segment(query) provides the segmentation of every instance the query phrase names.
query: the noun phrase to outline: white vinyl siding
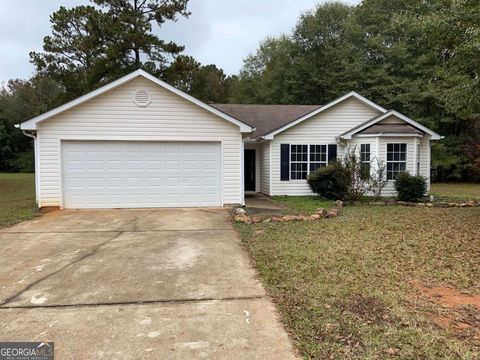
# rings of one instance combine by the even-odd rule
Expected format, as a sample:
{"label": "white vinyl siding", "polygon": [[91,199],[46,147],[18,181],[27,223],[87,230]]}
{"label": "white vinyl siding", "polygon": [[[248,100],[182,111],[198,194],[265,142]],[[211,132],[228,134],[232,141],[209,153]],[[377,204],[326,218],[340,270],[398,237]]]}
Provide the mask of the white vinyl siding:
{"label": "white vinyl siding", "polygon": [[422,138],[417,140],[420,145],[420,171],[419,175],[425,177],[427,180],[427,190],[430,191],[431,175],[430,173],[431,165],[431,150],[430,145],[431,145],[429,136],[425,136]]}
{"label": "white vinyl siding", "polygon": [[260,154],[259,158],[261,163],[259,164],[260,170],[260,192],[267,195],[270,195],[270,186],[271,178],[270,173],[271,175],[270,168],[270,154],[271,156],[270,148],[271,142],[263,142],[259,148]]}
{"label": "white vinyl siding", "polygon": [[[222,151],[223,204],[241,204],[241,159],[242,139],[238,126],[234,125],[144,78],[139,78],[40,123],[38,132],[40,196],[39,206],[61,206],[61,157],[60,144],[61,140],[169,141],[189,141],[220,142]],[[133,95],[139,89],[147,90],[151,96],[151,104],[146,107],[135,106]]]}
{"label": "white vinyl siding", "polygon": [[[272,163],[271,170],[271,195],[311,195],[312,193],[305,180],[283,181],[280,180],[280,144],[336,144],[336,137],[348,130],[380,114],[380,112],[354,98],[350,98],[315,116],[275,136],[271,143],[271,159]],[[344,154],[344,147],[338,144],[337,155],[340,159]]]}

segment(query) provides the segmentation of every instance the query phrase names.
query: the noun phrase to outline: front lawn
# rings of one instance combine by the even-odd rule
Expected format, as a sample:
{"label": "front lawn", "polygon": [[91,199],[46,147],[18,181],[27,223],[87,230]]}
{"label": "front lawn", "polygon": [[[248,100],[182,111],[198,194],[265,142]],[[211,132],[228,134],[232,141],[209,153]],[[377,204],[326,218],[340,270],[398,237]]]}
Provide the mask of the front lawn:
{"label": "front lawn", "polygon": [[38,210],[35,201],[35,179],[34,174],[18,174],[0,173],[0,228],[11,225],[15,223],[27,220],[32,218],[38,214]]}
{"label": "front lawn", "polygon": [[431,185],[431,189],[430,193],[439,199],[450,200],[480,200],[480,184],[470,183],[435,183]]}
{"label": "front lawn", "polygon": [[321,200],[317,197],[311,196],[273,196],[272,199],[288,207],[291,212],[301,214],[310,214],[314,213],[317,208],[324,208],[328,209],[333,207],[335,205],[335,201],[325,200]]}
{"label": "front lawn", "polygon": [[[382,359],[391,357],[405,359],[473,359],[480,356],[480,309],[463,302],[480,301],[480,236],[479,232],[480,208],[424,208],[392,206],[354,206],[345,208],[342,217],[314,222],[270,223],[251,225],[235,224],[246,247],[256,264],[264,285],[277,305],[283,321],[300,353],[306,358],[319,359]],[[317,207],[327,207],[314,198],[281,197],[275,199],[293,208],[296,212],[309,214]],[[451,292],[461,304],[443,304],[441,298],[430,295],[435,291]]]}

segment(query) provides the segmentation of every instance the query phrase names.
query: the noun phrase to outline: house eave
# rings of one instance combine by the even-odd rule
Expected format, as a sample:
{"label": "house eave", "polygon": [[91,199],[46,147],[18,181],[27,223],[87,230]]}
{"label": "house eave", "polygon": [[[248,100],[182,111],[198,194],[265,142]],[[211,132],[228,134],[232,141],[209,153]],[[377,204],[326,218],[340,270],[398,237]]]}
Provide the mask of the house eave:
{"label": "house eave", "polygon": [[[361,138],[380,137],[416,137],[421,138],[425,135],[420,134],[404,133],[376,133],[374,134],[359,134],[354,136],[354,137]],[[353,138],[353,135],[352,137],[346,138],[342,137],[342,139],[344,139],[348,140]]]}

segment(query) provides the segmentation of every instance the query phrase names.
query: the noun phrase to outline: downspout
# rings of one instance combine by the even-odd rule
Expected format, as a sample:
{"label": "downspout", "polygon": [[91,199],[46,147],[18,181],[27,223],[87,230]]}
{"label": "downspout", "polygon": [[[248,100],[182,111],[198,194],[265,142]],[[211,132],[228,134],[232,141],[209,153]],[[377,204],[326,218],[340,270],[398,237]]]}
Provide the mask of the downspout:
{"label": "downspout", "polygon": [[[343,146],[348,152],[347,145],[347,140],[341,137],[336,137],[336,140],[337,144]],[[339,152],[338,150],[337,153],[337,157],[338,159]],[[345,156],[345,153],[341,154],[344,156]]]}
{"label": "downspout", "polygon": [[36,135],[28,133],[26,130],[22,130],[22,133],[26,136],[34,139],[35,140],[37,139]]}
{"label": "downspout", "polygon": [[34,141],[34,161],[35,181],[35,186],[36,202],[38,206],[39,204],[40,191],[39,186],[39,173],[38,168],[39,164],[38,157],[38,146],[37,137],[35,133],[30,133],[25,130],[22,130],[23,135],[24,135],[33,139]]}

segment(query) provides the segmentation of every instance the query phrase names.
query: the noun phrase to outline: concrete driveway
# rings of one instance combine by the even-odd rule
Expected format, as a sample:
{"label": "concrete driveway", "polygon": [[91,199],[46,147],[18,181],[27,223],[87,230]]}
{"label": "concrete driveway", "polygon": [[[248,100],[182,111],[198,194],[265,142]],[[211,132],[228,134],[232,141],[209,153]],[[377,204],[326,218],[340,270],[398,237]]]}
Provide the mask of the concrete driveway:
{"label": "concrete driveway", "polygon": [[164,209],[154,210],[60,211],[0,231],[0,341],[54,341],[57,359],[132,359],[145,358],[190,359],[194,358],[239,359],[287,359],[295,357],[287,336],[246,255],[224,209]]}

